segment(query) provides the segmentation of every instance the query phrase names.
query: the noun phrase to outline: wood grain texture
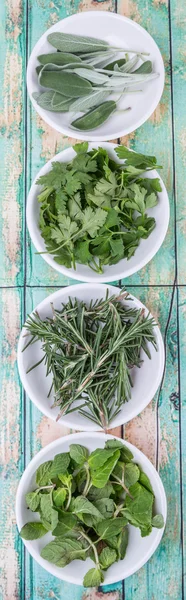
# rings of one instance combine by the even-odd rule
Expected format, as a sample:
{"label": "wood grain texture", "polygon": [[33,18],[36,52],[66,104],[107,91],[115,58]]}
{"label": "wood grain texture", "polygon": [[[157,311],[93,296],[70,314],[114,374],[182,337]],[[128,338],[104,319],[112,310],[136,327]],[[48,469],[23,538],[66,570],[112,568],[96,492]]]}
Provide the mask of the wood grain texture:
{"label": "wood grain texture", "polygon": [[[185,324],[186,302],[186,288],[173,287],[177,270],[180,284],[185,284],[186,271],[184,186],[186,119],[184,110],[185,86],[185,31],[186,9],[183,0],[59,0],[3,0],[0,5],[2,44],[0,59],[2,82],[0,106],[2,110],[0,118],[1,129],[0,150],[1,203],[0,234],[0,285],[8,289],[0,289],[1,322],[0,327],[2,355],[0,365],[1,404],[0,421],[2,487],[0,495],[0,537],[2,550],[0,557],[0,600],[141,600],[185,600],[185,588],[184,521],[186,524],[186,479],[185,410],[186,328]],[[35,252],[27,232],[27,251],[24,257],[24,196],[42,165],[57,152],[75,142],[52,130],[34,111],[24,92],[25,59],[43,32],[56,21],[79,11],[97,10],[116,11],[137,21],[148,30],[160,47],[166,65],[166,83],[161,102],[153,115],[140,129],[120,141],[135,150],[155,154],[163,167],[162,176],[169,192],[171,215],[169,231],[163,246],[148,266],[124,282],[129,290],[147,305],[159,322],[166,345],[166,372],[160,391],[145,410],[125,427],[124,436],[143,451],[160,471],[168,499],[168,522],[162,542],[151,560],[137,573],[123,582],[91,590],[61,582],[51,576],[26,554],[16,531],[14,507],[16,488],[23,468],[40,448],[70,431],[49,420],[38,411],[27,397],[24,404],[16,366],[16,354],[17,336],[26,316],[41,300],[59,287],[76,283],[52,270]],[[176,181],[176,213],[173,180],[175,175]],[[122,434],[121,428],[112,432],[118,436]]]}

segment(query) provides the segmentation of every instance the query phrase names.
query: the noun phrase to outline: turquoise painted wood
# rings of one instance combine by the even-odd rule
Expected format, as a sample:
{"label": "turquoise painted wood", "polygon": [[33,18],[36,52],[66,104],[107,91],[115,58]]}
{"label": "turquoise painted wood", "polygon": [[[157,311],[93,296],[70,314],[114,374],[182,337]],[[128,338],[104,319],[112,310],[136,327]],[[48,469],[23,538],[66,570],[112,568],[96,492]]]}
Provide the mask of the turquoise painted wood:
{"label": "turquoise painted wood", "polygon": [[[0,334],[2,353],[0,364],[1,407],[0,416],[0,458],[2,481],[0,496],[0,600],[109,600],[185,600],[185,582],[184,523],[186,523],[186,448],[185,441],[186,415],[185,410],[186,328],[185,324],[186,308],[185,192],[184,184],[186,136],[185,95],[185,35],[186,7],[183,0],[16,0],[2,0],[0,7],[0,24],[1,43],[0,66],[2,74],[0,90],[0,157],[1,202],[0,221]],[[151,33],[161,49],[166,67],[166,84],[162,99],[153,116],[136,132],[120,140],[134,149],[155,154],[163,166],[162,175],[169,192],[171,215],[169,231],[162,248],[147,267],[126,281],[127,288],[147,305],[159,322],[166,344],[166,373],[161,389],[143,413],[126,426],[124,431],[118,428],[115,435],[123,435],[142,450],[159,469],[168,497],[168,518],[166,530],[161,544],[147,565],[133,576],[112,586],[105,586],[99,590],[90,590],[58,581],[35,563],[24,550],[16,529],[14,506],[16,488],[24,467],[41,447],[70,431],[43,416],[24,395],[18,377],[16,362],[16,349],[19,332],[27,313],[47,295],[61,286],[76,283],[52,270],[35,251],[31,244],[28,233],[24,237],[24,220],[26,196],[33,179],[43,164],[57,152],[72,144],[73,140],[55,132],[41,120],[32,108],[26,96],[24,87],[26,58],[43,32],[56,21],[78,11],[93,10],[117,11],[137,21]]]}

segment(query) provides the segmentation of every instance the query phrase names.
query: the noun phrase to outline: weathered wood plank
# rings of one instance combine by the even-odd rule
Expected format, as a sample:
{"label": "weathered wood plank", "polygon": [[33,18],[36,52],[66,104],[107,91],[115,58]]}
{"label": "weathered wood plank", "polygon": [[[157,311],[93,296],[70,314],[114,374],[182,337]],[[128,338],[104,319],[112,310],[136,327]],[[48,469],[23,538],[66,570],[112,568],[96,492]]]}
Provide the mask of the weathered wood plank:
{"label": "weathered wood plank", "polygon": [[170,2],[171,30],[172,62],[172,72],[173,114],[175,147],[175,178],[176,200],[177,242],[178,274],[178,280],[179,284],[186,284],[186,249],[185,245],[186,223],[185,194],[185,179],[186,157],[186,125],[185,104],[186,90],[185,67],[185,35],[186,13],[186,4],[180,0],[174,0]]}
{"label": "weathered wood plank", "polygon": [[180,543],[181,510],[180,501],[180,446],[178,408],[177,400],[178,394],[178,373],[177,320],[177,300],[172,288],[134,288],[130,286],[130,290],[140,298],[148,307],[157,319],[166,343],[166,367],[165,378],[161,390],[147,408],[137,418],[132,420],[125,428],[126,439],[133,443],[147,455],[155,466],[159,468],[160,475],[164,484],[168,503],[168,516],[166,530],[162,541],[159,547],[148,563],[137,573],[125,581],[125,592],[127,600],[138,600],[140,591],[140,600],[153,600],[158,597],[164,600],[182,600],[182,586],[181,582],[182,570],[182,551]]}
{"label": "weathered wood plank", "polygon": [[[118,0],[118,12],[133,19],[142,25],[152,36],[158,45],[163,57],[166,69],[166,80],[165,89],[160,103],[156,110],[148,121],[134,133],[126,137],[121,139],[121,143],[129,145],[134,150],[156,155],[159,163],[163,166],[161,174],[168,191],[171,210],[171,216],[168,234],[161,249],[151,262],[144,268],[136,274],[124,281],[129,285],[154,285],[161,284],[161,285],[173,283],[174,279],[175,269],[174,236],[174,213],[172,183],[173,176],[172,167],[172,136],[171,113],[171,95],[169,42],[169,23],[167,1],[155,0],[152,2],[146,2],[146,0]],[[161,270],[159,267],[161,263]]]}
{"label": "weathered wood plank", "polygon": [[24,161],[23,157],[24,147],[24,123],[23,114],[25,55],[25,7],[24,2],[14,2],[14,0],[8,0],[0,3],[1,43],[1,50],[0,67],[1,77],[0,100],[0,129],[1,133],[0,144],[0,151],[1,159],[0,163],[1,197],[2,205],[0,223],[0,252],[1,256],[0,273],[0,284],[5,286],[12,285],[21,285],[23,281],[23,245],[21,241],[21,234],[23,215],[24,183]]}
{"label": "weathered wood plank", "polygon": [[23,581],[22,572],[24,564],[24,553],[22,544],[17,531],[15,516],[15,496],[17,487],[23,468],[23,442],[22,429],[23,395],[18,376],[16,361],[16,352],[18,337],[21,325],[22,301],[22,292],[18,289],[4,289],[0,291],[0,311],[1,315],[0,332],[1,353],[0,368],[0,463],[1,477],[0,500],[1,529],[0,534],[1,545],[0,560],[0,600],[12,600],[22,598],[22,585]]}
{"label": "weathered wood plank", "polygon": [[181,538],[183,550],[183,575],[182,579],[183,591],[183,599],[185,598],[186,592],[186,582],[185,578],[186,566],[186,438],[185,434],[186,428],[186,384],[185,380],[186,362],[186,287],[181,287],[178,291],[179,322],[179,334],[180,356],[180,369],[179,373],[180,385],[179,410],[178,416],[180,424],[180,440],[181,448],[180,446],[181,474],[181,483],[180,496],[182,500],[182,525]]}
{"label": "weathered wood plank", "polygon": [[[26,598],[36,600],[41,600],[45,592],[45,598],[50,598],[66,600],[97,600],[122,600],[122,582],[104,588],[104,596],[95,593],[95,591],[89,592],[80,586],[71,585],[56,579],[49,574],[27,555],[26,560]],[[27,397],[26,410],[26,465],[40,448],[48,444],[53,440],[70,433],[69,429],[48,419],[39,412]],[[28,313],[44,298],[55,290],[44,288],[31,288],[27,290],[26,305],[26,312]],[[112,431],[116,435],[120,435],[121,430],[118,428]]]}

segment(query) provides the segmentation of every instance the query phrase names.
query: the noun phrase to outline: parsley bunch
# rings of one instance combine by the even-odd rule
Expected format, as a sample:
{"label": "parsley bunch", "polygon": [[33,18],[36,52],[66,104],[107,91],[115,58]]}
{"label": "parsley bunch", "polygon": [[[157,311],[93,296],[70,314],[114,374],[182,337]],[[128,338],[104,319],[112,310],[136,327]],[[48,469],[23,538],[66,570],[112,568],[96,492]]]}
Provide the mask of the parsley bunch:
{"label": "parsley bunch", "polygon": [[50,171],[36,181],[42,187],[38,197],[40,208],[39,226],[48,253],[52,254],[56,262],[68,268],[76,268],[76,263],[86,264],[97,273],[101,274],[105,265],[111,265],[117,263],[123,258],[130,259],[134,254],[142,238],[147,239],[155,226],[155,219],[147,214],[148,209],[152,208],[158,203],[158,193],[162,189],[158,178],[153,179],[145,177],[145,172],[157,167],[156,158],[134,153],[122,146],[117,148],[116,152],[120,158],[124,158],[124,164],[120,165],[110,158],[106,150],[100,147],[96,150],[88,151],[88,142],[74,145],[76,157],[69,163],[54,162]]}
{"label": "parsley bunch", "polygon": [[53,537],[41,550],[41,557],[62,569],[76,558],[84,561],[89,557],[96,565],[86,573],[83,581],[84,587],[97,586],[104,581],[104,572],[115,562],[124,559],[127,549],[130,532],[128,524],[139,528],[142,537],[148,536],[152,531],[152,527],[161,528],[165,525],[162,514],[154,515],[155,496],[149,479],[139,465],[135,464],[131,451],[118,439],[110,439],[105,444],[105,449],[98,448],[90,454],[87,448],[78,444],[70,444],[69,452],[57,454],[54,458],[40,465],[36,472],[36,489],[26,494],[26,504],[31,511],[39,514],[40,520],[28,522],[22,527],[20,534],[23,539],[34,540],[42,537],[50,531]]}
{"label": "parsley bunch", "polygon": [[59,414],[57,420],[63,415],[73,411],[77,411],[104,429],[108,428],[111,421],[119,413],[124,402],[130,400],[132,383],[131,368],[142,366],[141,352],[143,348],[150,360],[149,344],[151,343],[157,351],[157,345],[154,330],[155,323],[153,318],[144,315],[144,310],[133,308],[124,303],[129,297],[129,293],[121,291],[118,297],[114,296],[109,298],[107,294],[104,300],[92,302],[88,305],[81,301],[71,299],[57,311],[52,304],[52,316],[42,320],[37,312],[29,316],[25,326],[30,335],[24,350],[36,341],[40,341],[43,352],[40,362],[30,367],[29,372],[44,360],[46,367],[46,375],[52,374],[52,385],[48,393],[54,392],[54,406],[59,406]]}

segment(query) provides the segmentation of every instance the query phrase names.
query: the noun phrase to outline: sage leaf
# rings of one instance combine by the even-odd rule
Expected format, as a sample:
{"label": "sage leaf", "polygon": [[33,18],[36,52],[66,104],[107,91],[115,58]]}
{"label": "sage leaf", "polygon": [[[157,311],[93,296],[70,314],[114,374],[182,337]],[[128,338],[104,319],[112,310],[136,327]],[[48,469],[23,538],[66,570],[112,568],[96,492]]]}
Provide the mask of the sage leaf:
{"label": "sage leaf", "polygon": [[29,522],[23,526],[20,532],[20,535],[23,539],[28,540],[33,540],[38,539],[42,537],[47,533],[47,529],[44,527],[42,523],[38,522]]}
{"label": "sage leaf", "polygon": [[84,587],[92,587],[99,586],[104,580],[103,574],[99,568],[92,568],[86,573],[84,577],[83,582]]}
{"label": "sage leaf", "polygon": [[40,106],[44,109],[53,112],[65,112],[69,110],[72,102],[71,98],[70,100],[66,97],[61,95],[61,101],[57,106],[53,106],[53,100],[55,93],[54,91],[46,91],[48,92],[38,93],[33,93],[32,95],[34,99],[37,103]]}
{"label": "sage leaf", "polygon": [[109,77],[105,75],[92,70],[92,71],[87,70],[81,67],[80,69],[79,67],[74,69],[74,72],[78,75],[89,81],[94,84],[98,84],[99,85],[104,84],[109,81]]}
{"label": "sage leaf", "polygon": [[76,56],[73,54],[65,52],[66,53],[58,52],[53,52],[55,53],[44,54],[40,55],[37,57],[39,62],[43,65],[50,63],[57,65],[61,65],[62,66],[71,63],[81,63],[82,61],[80,57]]}
{"label": "sage leaf", "polygon": [[77,444],[71,444],[70,447],[70,456],[77,464],[82,465],[83,465],[86,460],[87,462],[88,456],[88,450],[84,446]]}
{"label": "sage leaf", "polygon": [[52,478],[60,474],[61,475],[65,474],[68,468],[70,461],[70,455],[68,451],[67,453],[63,453],[57,454],[54,458],[51,468],[51,478]]}
{"label": "sage leaf", "polygon": [[157,514],[157,515],[153,517],[152,522],[152,526],[156,528],[160,529],[164,527],[164,519],[162,515],[161,514]]}
{"label": "sage leaf", "polygon": [[47,485],[51,480],[51,478],[50,474],[52,465],[52,461],[47,461],[45,462],[39,466],[36,472],[36,483],[39,487]]}
{"label": "sage leaf", "polygon": [[55,32],[48,35],[47,38],[50,44],[62,52],[79,53],[89,52],[93,52],[101,50],[107,50],[109,46],[104,40],[100,40],[96,38],[81,36],[60,32]]}
{"label": "sage leaf", "polygon": [[84,97],[76,100],[71,104],[71,111],[74,112],[84,112],[90,108],[94,107],[98,105],[104,101],[108,96],[108,91],[99,90],[97,91],[93,92],[87,96]]}
{"label": "sage leaf", "polygon": [[108,547],[104,547],[99,556],[99,561],[102,569],[108,569],[117,559],[117,555],[115,550]]}
{"label": "sage leaf", "polygon": [[27,493],[25,497],[27,506],[34,512],[37,511],[38,508],[40,503],[39,490],[37,490],[34,492]]}
{"label": "sage leaf", "polygon": [[112,62],[108,64],[104,67],[105,69],[106,70],[113,71],[116,64],[118,67],[122,67],[126,63],[126,59],[124,58],[120,58],[122,59],[117,59]]}
{"label": "sage leaf", "polygon": [[98,127],[107,120],[112,113],[116,110],[117,106],[115,102],[113,101],[106,101],[96,108],[93,109],[83,116],[78,118],[71,123],[72,127],[73,127],[82,131],[90,130],[94,129]]}
{"label": "sage leaf", "polygon": [[118,65],[120,72],[127,73],[127,72],[131,72],[131,70],[137,63],[139,59],[137,54],[136,56],[133,57],[124,64],[120,66]]}
{"label": "sage leaf", "polygon": [[69,73],[52,71],[47,71],[42,69],[39,77],[39,81],[41,86],[49,88],[60,93],[69,98],[72,97],[78,97],[86,95],[91,92],[92,88],[91,83],[80,77],[78,75]]}
{"label": "sage leaf", "polygon": [[146,61],[140,65],[135,71],[132,72],[134,73],[140,73],[147,74],[152,72],[152,62],[150,61]]}

